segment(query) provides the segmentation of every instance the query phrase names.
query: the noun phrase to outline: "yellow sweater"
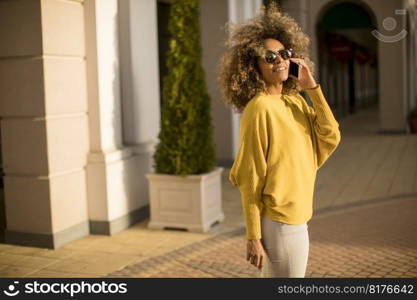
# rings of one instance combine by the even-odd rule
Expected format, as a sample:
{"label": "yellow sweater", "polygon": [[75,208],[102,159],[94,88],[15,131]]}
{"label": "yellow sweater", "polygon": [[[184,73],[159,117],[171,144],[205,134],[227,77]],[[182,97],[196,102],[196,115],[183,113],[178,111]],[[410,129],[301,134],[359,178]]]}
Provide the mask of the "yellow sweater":
{"label": "yellow sweater", "polygon": [[332,112],[322,92],[320,83],[315,88],[305,89],[315,108],[310,107],[300,93],[289,95],[269,95],[261,92],[249,101],[242,114],[240,121],[240,141],[239,150],[229,174],[229,181],[240,190],[246,228],[246,236],[248,240],[261,238],[260,216],[264,216],[283,223],[292,224],[301,224],[306,222],[312,217],[314,189],[317,171],[334,151],[341,140],[339,125]]}

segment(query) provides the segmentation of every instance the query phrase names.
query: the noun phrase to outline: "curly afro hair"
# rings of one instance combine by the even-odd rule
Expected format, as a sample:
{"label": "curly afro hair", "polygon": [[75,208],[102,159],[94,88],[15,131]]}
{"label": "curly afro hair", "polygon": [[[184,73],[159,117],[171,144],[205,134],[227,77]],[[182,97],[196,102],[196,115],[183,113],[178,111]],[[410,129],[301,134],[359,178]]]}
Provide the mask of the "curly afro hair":
{"label": "curly afro hair", "polygon": [[[284,12],[280,11],[277,4],[273,2],[269,6],[262,5],[259,15],[242,24],[236,24],[226,23],[226,29],[229,33],[229,37],[225,44],[226,49],[220,60],[218,67],[218,83],[226,105],[238,112],[242,112],[247,103],[259,92],[266,92],[266,84],[262,77],[257,64],[257,57],[262,55],[265,51],[264,44],[264,39],[268,38],[272,38],[281,42],[286,49],[292,48],[292,57],[303,58],[314,77],[314,64],[309,57],[309,50],[310,40],[308,36],[302,32],[301,28],[293,18]],[[283,94],[293,94],[298,93],[301,89],[296,79],[289,77],[283,84]]]}

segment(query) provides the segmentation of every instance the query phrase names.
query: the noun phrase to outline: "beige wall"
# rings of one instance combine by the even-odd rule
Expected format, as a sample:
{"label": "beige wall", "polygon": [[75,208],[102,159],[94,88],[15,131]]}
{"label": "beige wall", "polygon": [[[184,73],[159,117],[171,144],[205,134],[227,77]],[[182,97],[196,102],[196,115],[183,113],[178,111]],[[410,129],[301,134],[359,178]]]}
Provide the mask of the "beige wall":
{"label": "beige wall", "polygon": [[[3,154],[5,178],[5,200],[7,220],[6,242],[38,245],[56,247],[72,239],[86,235],[88,231],[85,174],[85,157],[88,147],[87,120],[87,103],[85,79],[85,59],[83,9],[82,1],[66,1],[50,0],[34,1],[17,0],[0,2],[0,93],[2,97],[0,108]],[[69,230],[74,230],[71,234],[63,234]]]}

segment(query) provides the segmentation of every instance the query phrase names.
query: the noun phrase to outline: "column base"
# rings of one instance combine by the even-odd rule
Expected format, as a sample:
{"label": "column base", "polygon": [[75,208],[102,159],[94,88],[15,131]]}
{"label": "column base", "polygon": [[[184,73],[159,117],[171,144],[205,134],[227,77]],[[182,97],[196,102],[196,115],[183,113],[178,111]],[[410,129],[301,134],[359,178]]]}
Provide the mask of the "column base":
{"label": "column base", "polygon": [[47,234],[41,233],[32,233],[15,231],[6,229],[5,232],[5,243],[10,244],[24,246],[38,247],[45,248],[56,249],[67,243],[81,238],[89,235],[89,225],[87,221],[81,223],[56,233]]}
{"label": "column base", "polygon": [[90,233],[93,234],[108,235],[112,235],[125,229],[149,217],[149,209],[150,211],[149,205],[146,205],[128,213],[128,214],[118,218],[111,221],[97,221],[91,220],[89,221],[90,227]]}

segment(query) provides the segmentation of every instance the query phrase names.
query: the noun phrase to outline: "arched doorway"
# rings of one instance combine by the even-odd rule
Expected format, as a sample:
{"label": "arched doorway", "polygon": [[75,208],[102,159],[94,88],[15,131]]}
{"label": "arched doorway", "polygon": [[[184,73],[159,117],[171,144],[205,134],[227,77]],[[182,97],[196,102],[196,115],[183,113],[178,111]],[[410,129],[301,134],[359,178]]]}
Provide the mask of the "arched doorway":
{"label": "arched doorway", "polygon": [[339,117],[354,113],[362,108],[376,106],[378,102],[378,78],[377,41],[368,33],[376,27],[375,19],[370,11],[358,1],[348,2],[333,1],[326,6],[319,17],[316,27],[318,42],[319,79],[326,82],[325,92],[329,97],[332,106]]}

